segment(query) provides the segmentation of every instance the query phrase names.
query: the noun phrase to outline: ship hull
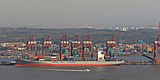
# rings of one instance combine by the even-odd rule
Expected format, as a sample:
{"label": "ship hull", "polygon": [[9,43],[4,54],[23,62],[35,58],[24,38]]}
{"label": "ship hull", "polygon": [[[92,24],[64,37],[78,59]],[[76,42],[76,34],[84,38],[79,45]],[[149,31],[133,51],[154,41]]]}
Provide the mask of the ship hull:
{"label": "ship hull", "polygon": [[122,64],[123,63],[125,62],[123,61],[108,61],[104,62],[92,61],[75,61],[69,62],[71,61],[64,62],[60,62],[59,60],[59,62],[45,61],[39,61],[35,62],[31,61],[23,61],[21,62],[16,64],[15,66],[19,67],[28,66],[42,67],[53,66],[63,66],[61,67],[66,66],[117,66]]}

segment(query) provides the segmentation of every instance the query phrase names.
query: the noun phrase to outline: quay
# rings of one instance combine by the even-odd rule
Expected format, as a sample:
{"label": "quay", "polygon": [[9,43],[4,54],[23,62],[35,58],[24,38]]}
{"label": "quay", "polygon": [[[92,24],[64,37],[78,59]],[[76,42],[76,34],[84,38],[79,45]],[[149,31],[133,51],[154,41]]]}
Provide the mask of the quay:
{"label": "quay", "polygon": [[16,59],[19,57],[17,56],[0,56],[0,59],[12,59],[10,58]]}
{"label": "quay", "polygon": [[128,61],[122,64],[123,65],[160,65],[160,63],[150,62],[152,61],[139,62],[128,62]]}
{"label": "quay", "polygon": [[10,63],[6,62],[2,62],[1,61],[0,66],[5,65],[15,65],[17,63]]}
{"label": "quay", "polygon": [[15,65],[16,63],[16,59],[19,57],[15,56],[0,56],[0,66],[5,65]]}

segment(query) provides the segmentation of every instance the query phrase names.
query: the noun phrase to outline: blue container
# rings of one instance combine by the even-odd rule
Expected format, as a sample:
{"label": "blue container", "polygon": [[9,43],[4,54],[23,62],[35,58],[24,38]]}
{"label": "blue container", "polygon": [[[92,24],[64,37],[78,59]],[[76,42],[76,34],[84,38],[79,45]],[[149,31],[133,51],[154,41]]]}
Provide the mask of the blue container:
{"label": "blue container", "polygon": [[106,61],[110,61],[112,59],[108,58],[105,58]]}
{"label": "blue container", "polygon": [[74,58],[69,58],[69,61],[74,61]]}

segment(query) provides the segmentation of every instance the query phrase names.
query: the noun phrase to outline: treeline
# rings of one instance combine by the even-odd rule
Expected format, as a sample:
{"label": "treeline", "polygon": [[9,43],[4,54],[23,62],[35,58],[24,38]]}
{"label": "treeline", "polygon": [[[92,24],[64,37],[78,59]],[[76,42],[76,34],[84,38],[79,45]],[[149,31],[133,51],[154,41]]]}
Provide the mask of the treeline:
{"label": "treeline", "polygon": [[36,40],[44,40],[44,36],[49,34],[50,35],[51,35],[53,40],[55,43],[59,43],[63,35],[67,34],[69,37],[69,39],[70,41],[75,34],[80,35],[82,41],[84,39],[85,35],[91,35],[93,43],[104,43],[108,40],[109,40],[111,36],[115,35],[116,37],[116,41],[119,43],[126,44],[126,43],[130,44],[133,43],[137,43],[138,40],[142,40],[146,43],[153,43],[157,38],[158,34],[157,30],[153,29],[142,29],[132,30],[124,31],[116,30],[106,29],[102,29],[84,28],[77,28],[79,29],[73,28],[56,29],[52,29],[32,28],[0,28],[0,42],[11,42],[16,41],[27,42],[28,39],[30,35],[35,35]]}

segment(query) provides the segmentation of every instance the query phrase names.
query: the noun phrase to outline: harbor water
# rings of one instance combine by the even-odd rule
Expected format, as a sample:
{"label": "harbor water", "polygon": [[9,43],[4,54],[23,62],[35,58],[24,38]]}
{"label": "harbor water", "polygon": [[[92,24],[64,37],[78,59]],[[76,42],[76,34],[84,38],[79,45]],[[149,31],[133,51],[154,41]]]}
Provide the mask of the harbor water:
{"label": "harbor water", "polygon": [[121,66],[97,67],[24,67],[6,66],[0,66],[0,80],[159,80],[160,76],[159,71],[160,73],[160,65],[123,65]]}

